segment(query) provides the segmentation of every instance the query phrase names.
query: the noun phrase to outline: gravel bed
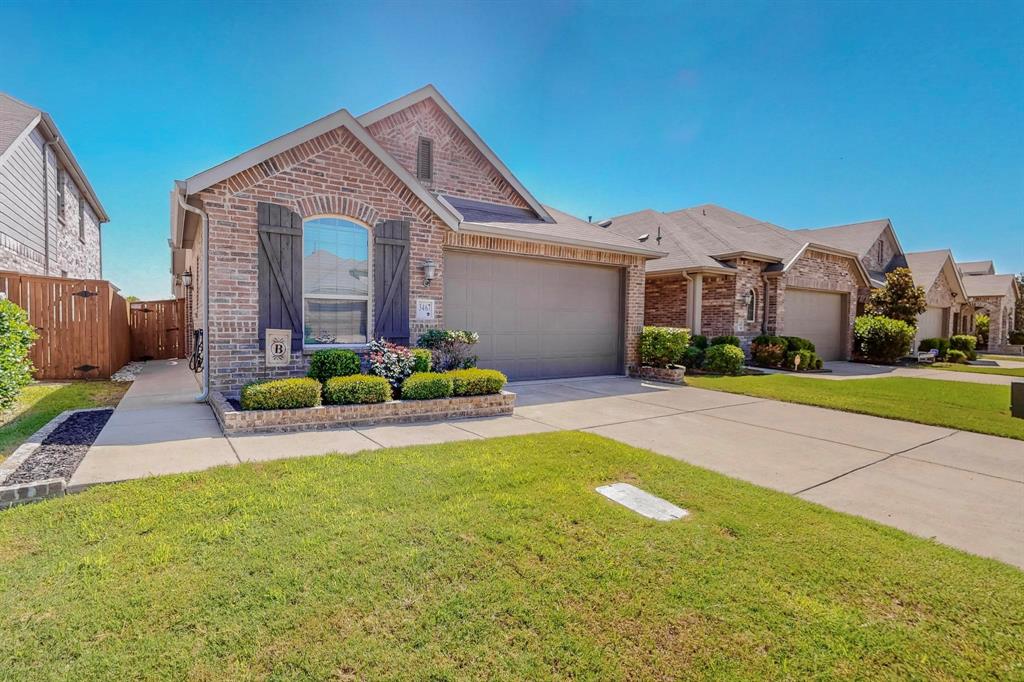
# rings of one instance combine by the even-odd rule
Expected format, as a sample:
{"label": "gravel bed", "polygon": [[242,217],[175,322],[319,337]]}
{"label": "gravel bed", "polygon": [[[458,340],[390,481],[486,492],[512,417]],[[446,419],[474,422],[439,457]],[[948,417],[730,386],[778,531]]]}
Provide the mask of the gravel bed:
{"label": "gravel bed", "polygon": [[42,444],[9,475],[2,485],[14,485],[55,478],[63,478],[68,481],[109,419],[114,409],[92,410],[78,412],[71,415],[43,440]]}
{"label": "gravel bed", "polygon": [[144,362],[130,362],[109,377],[112,382],[123,383],[129,383],[134,381],[145,366]]}

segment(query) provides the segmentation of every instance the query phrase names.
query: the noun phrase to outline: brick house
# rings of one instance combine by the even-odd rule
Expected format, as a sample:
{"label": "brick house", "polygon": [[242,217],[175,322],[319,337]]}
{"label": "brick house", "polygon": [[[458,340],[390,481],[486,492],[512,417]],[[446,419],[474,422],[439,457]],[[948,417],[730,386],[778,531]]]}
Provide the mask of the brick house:
{"label": "brick house", "polygon": [[[201,329],[207,297],[209,301],[206,343],[210,388],[232,396],[249,380],[305,373],[309,353],[319,348],[342,347],[363,351],[370,339],[384,337],[408,345],[429,328],[464,328],[480,333],[479,365],[501,369],[514,379],[621,373],[635,362],[636,339],[643,322],[645,262],[664,253],[540,204],[433,86],[427,86],[357,118],[343,109],[174,185],[171,194],[172,269],[176,290],[187,297],[192,324]],[[265,329],[291,329],[293,346],[285,367],[267,367],[264,347]]]}
{"label": "brick house", "polygon": [[996,275],[993,261],[960,262],[957,267],[962,273],[967,295],[978,313],[988,315],[990,320],[989,325],[988,350],[1019,352],[1019,347],[1010,348],[1009,334],[1014,330],[1015,313],[1017,302],[1024,293],[1013,275]]}
{"label": "brick house", "polygon": [[[972,333],[974,308],[967,296],[962,279],[949,250],[942,250],[908,253],[903,250],[890,220],[882,219],[846,225],[794,231],[802,237],[831,245],[856,253],[871,278],[871,288],[885,286],[886,274],[899,267],[910,269],[914,282],[925,290],[928,308],[918,318],[915,348],[922,339],[944,337],[960,333]],[[858,293],[858,313],[862,313],[871,289],[862,288]]]}
{"label": "brick house", "polygon": [[737,335],[747,351],[751,340],[762,333],[799,336],[813,340],[824,359],[844,359],[850,356],[853,321],[857,310],[858,292],[870,287],[870,278],[855,252],[801,237],[798,233],[715,205],[705,205],[666,213],[647,210],[602,221],[609,231],[668,251],[668,257],[647,262],[645,314],[646,324],[688,327],[706,336]]}
{"label": "brick house", "polygon": [[64,138],[49,114],[0,92],[0,270],[77,278],[98,279],[102,277],[101,224],[110,220]]}

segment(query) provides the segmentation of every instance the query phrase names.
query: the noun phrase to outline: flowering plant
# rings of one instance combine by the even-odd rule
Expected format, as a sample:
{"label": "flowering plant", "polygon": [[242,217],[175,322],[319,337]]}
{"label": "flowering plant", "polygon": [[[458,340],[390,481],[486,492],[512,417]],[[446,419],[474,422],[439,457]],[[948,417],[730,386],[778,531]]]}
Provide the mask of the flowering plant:
{"label": "flowering plant", "polygon": [[471,353],[473,347],[479,340],[479,335],[475,332],[466,330],[430,329],[418,338],[417,345],[422,348],[426,348],[432,351],[435,369],[441,371],[448,371],[456,369],[472,368],[476,366],[477,356]]}
{"label": "flowering plant", "polygon": [[412,374],[416,359],[408,348],[381,339],[370,342],[369,364],[370,373],[387,379],[393,388],[397,392],[406,378]]}

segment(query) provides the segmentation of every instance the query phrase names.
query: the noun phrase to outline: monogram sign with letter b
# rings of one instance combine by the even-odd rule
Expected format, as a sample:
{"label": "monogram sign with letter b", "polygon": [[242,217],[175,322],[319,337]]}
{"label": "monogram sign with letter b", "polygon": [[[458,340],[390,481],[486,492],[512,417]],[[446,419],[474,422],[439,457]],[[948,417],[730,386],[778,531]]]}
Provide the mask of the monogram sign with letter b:
{"label": "monogram sign with letter b", "polygon": [[291,337],[292,331],[289,329],[268,329],[265,330],[266,336],[266,365],[269,367],[288,365],[290,361]]}

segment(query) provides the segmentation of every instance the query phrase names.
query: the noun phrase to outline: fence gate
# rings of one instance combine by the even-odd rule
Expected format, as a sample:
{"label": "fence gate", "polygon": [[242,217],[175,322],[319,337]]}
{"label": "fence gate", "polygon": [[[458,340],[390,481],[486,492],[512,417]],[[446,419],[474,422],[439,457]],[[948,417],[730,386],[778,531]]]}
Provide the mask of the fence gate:
{"label": "fence gate", "polygon": [[149,360],[182,358],[186,356],[185,333],[185,316],[184,299],[171,299],[154,301],[138,301],[130,303],[130,322],[133,360]]}

